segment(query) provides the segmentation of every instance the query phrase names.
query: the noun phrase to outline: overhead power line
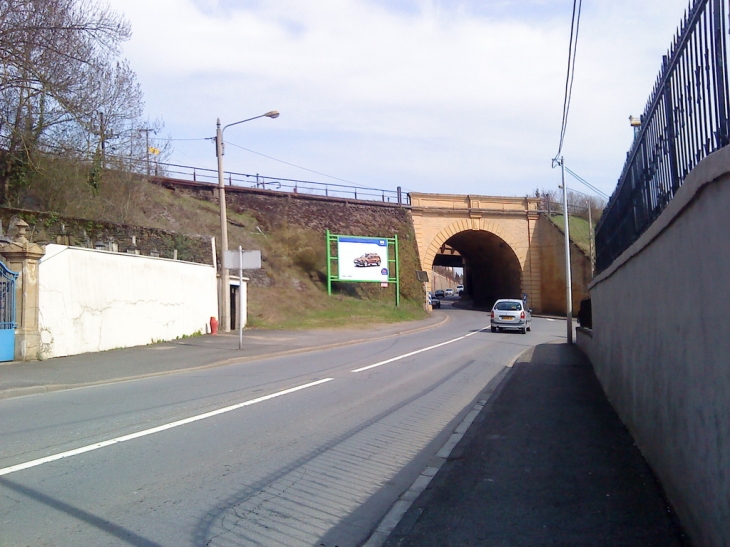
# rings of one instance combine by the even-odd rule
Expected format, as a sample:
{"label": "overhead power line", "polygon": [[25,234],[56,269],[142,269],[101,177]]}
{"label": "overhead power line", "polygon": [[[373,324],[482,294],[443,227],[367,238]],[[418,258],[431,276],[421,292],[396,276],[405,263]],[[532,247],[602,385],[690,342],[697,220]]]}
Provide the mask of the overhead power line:
{"label": "overhead power line", "polygon": [[576,55],[582,5],[582,0],[573,0],[573,7],[570,34],[568,57],[562,118],[559,145],[555,158],[559,158],[562,151],[567,125],[573,86]]}
{"label": "overhead power line", "polygon": [[282,160],[278,159],[256,151],[228,142],[226,142],[226,145],[230,145],[235,147],[272,160],[281,163],[316,174],[322,176],[357,186],[357,187],[366,188],[361,186],[354,182],[329,175],[313,170],[304,167]]}
{"label": "overhead power line", "polygon": [[598,194],[605,199],[609,200],[609,196],[594,186],[578,175],[566,166],[565,171],[567,172],[584,185]]}

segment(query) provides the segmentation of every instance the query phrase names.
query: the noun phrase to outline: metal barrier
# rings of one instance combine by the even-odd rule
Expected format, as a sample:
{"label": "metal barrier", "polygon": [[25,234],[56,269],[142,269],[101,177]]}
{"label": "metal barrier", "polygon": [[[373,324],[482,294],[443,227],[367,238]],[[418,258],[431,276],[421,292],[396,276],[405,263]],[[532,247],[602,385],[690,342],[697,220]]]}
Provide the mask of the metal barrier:
{"label": "metal barrier", "polygon": [[[301,193],[320,196],[384,202],[402,205],[410,205],[410,198],[408,194],[404,195],[400,186],[396,190],[392,190],[299,180],[231,172],[225,171],[224,176],[224,184],[231,187],[254,188],[295,193]],[[155,164],[155,175],[213,184],[218,185],[218,170],[166,163]]]}
{"label": "metal barrier", "polygon": [[[259,188],[269,190],[316,195],[331,197],[372,201],[402,205],[410,205],[410,196],[399,187],[395,190],[361,186],[290,179],[225,171],[224,182],[227,186],[249,188]],[[175,178],[218,185],[218,170],[163,162],[152,161],[108,153],[105,156],[107,161],[116,163],[119,168],[142,175]],[[77,150],[77,152],[89,162],[93,162],[93,154]],[[64,153],[64,149],[50,146],[51,150]]]}
{"label": "metal barrier", "polygon": [[630,150],[616,189],[610,199],[596,230],[597,272],[603,271],[647,229],[674,196],[688,174],[703,158],[729,143],[728,120],[728,86],[726,36],[726,0],[695,0],[683,20],[667,55],[663,57],[662,67],[641,119],[641,125]]}

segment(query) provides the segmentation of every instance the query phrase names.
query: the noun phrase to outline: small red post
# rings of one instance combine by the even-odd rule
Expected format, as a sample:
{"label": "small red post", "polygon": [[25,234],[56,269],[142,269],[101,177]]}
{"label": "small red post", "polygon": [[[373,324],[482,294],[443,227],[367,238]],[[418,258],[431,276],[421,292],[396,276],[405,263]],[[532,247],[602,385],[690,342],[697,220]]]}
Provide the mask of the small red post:
{"label": "small red post", "polygon": [[218,331],[218,321],[215,316],[214,318],[213,315],[210,319],[210,323],[211,333],[213,335],[217,335]]}

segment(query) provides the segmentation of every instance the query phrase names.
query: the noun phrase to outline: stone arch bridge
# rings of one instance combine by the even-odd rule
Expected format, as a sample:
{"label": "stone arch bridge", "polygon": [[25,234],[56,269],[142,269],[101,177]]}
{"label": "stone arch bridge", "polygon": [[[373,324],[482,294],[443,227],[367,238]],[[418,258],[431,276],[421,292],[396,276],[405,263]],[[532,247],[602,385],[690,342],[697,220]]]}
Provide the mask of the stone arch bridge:
{"label": "stone arch bridge", "polygon": [[[228,186],[227,190],[231,204],[265,213],[272,219],[287,214],[290,205],[295,204],[308,225],[346,232],[356,224],[349,206],[354,204],[369,219],[379,217],[370,213],[392,208],[409,210],[415,234],[421,269],[428,271],[439,265],[464,267],[466,291],[478,308],[490,308],[497,298],[528,296],[530,308],[542,313],[565,314],[565,284],[564,235],[540,208],[539,198],[497,197],[466,195],[409,193],[410,204],[368,201]],[[591,279],[590,261],[584,250],[572,245],[573,305],[576,312],[581,299],[588,295],[587,286]],[[217,185],[155,176],[153,181],[164,186],[213,197],[217,194]],[[385,227],[374,233],[381,237],[392,235]],[[316,204],[336,204],[346,208],[326,206],[326,210],[312,206]],[[282,208],[284,198],[289,206]]]}
{"label": "stone arch bridge", "polygon": [[[527,293],[530,307],[539,313],[565,314],[565,274],[563,233],[540,212],[541,199],[537,198],[519,198],[460,195],[410,193],[411,211],[422,269],[429,271],[435,266],[464,267],[465,290],[477,307],[490,307],[497,298],[520,298]],[[580,300],[587,294],[587,285],[591,279],[590,262],[584,251],[572,244],[573,302],[576,309]]]}

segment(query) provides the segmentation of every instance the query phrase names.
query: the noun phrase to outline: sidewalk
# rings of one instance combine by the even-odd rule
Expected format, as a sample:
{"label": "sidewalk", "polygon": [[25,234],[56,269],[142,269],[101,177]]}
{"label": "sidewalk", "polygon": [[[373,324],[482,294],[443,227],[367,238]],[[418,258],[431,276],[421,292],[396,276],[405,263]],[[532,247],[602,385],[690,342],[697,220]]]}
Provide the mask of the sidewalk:
{"label": "sidewalk", "polygon": [[496,546],[501,547],[570,546],[636,546],[677,547],[690,545],[663,496],[661,489],[628,432],[606,399],[590,364],[577,347],[564,344],[543,344],[523,355],[515,364],[426,489],[422,492],[384,543],[385,547],[442,546]]}
{"label": "sidewalk", "polygon": [[448,316],[437,312],[423,320],[375,327],[366,329],[342,329],[307,331],[245,330],[243,336],[243,349],[239,349],[239,337],[237,333],[200,336],[143,346],[36,361],[0,363],[0,399],[72,388],[154,376],[189,370],[212,367],[264,357],[275,357],[340,346],[433,328],[448,320]]}

